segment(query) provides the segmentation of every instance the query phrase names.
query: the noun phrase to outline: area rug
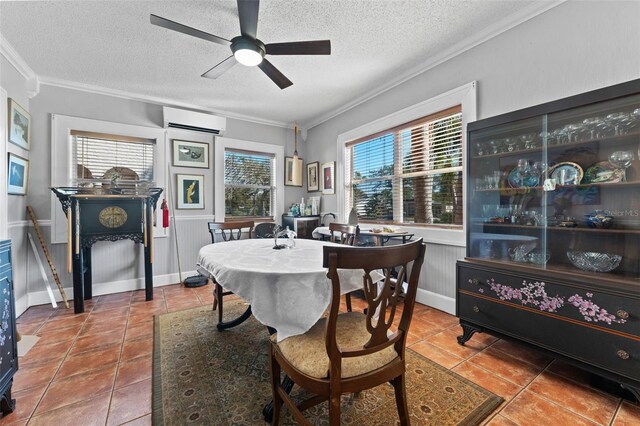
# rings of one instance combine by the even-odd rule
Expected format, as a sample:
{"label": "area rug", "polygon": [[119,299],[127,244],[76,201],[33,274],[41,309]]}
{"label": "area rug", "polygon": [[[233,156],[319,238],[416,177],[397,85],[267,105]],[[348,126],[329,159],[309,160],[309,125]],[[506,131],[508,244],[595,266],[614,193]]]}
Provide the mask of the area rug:
{"label": "area rug", "polygon": [[[155,317],[153,369],[153,425],[263,425],[262,408],[271,398],[270,379],[268,363],[268,329],[252,318],[239,326],[219,333],[215,326],[217,313],[209,307],[201,307],[162,315]],[[411,424],[416,425],[476,425],[488,416],[503,400],[498,396],[408,349],[407,358],[407,389]],[[396,425],[398,421],[393,389],[390,385],[384,385],[355,395],[343,395],[341,425]],[[327,424],[328,407],[323,403],[304,413],[312,424]],[[241,301],[225,302],[225,317],[234,318],[247,308]],[[283,408],[280,425],[296,425],[287,410]],[[293,395],[300,395],[302,391],[294,386]]]}

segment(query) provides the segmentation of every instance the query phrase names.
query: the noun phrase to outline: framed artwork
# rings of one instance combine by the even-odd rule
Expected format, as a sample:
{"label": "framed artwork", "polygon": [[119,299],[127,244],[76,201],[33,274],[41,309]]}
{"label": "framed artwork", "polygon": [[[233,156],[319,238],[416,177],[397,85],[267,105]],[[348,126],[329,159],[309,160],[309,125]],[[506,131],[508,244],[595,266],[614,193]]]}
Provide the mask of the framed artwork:
{"label": "framed artwork", "polygon": [[16,102],[13,99],[9,98],[9,121],[8,125],[9,137],[10,142],[27,150],[30,149],[30,114]]}
{"label": "framed artwork", "polygon": [[322,194],[335,194],[335,162],[328,162],[322,164],[321,168],[322,184]]}
{"label": "framed artwork", "polygon": [[29,161],[12,153],[9,153],[8,158],[9,158],[8,171],[8,194],[21,195],[26,195],[28,185]]}
{"label": "framed artwork", "polygon": [[296,163],[292,157],[285,157],[285,186],[293,186],[302,187],[302,179],[303,159],[299,158]]}
{"label": "framed artwork", "polygon": [[319,163],[317,162],[307,163],[307,191],[310,192],[318,191],[320,190],[318,178],[319,170]]}
{"label": "framed artwork", "polygon": [[203,143],[179,140],[173,139],[173,166],[201,168],[209,168],[209,143]]}
{"label": "framed artwork", "polygon": [[204,175],[193,175],[177,174],[177,209],[204,209]]}

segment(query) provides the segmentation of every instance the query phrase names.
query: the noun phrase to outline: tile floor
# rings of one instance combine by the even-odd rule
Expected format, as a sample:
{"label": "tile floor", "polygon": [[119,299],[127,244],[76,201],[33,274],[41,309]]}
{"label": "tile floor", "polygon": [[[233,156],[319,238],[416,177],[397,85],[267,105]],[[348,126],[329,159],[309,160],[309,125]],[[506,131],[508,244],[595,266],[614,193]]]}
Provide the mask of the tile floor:
{"label": "tile floor", "polygon": [[[180,285],[155,288],[154,301],[145,302],[143,290],[96,297],[85,304],[86,313],[75,315],[72,310],[52,309],[50,305],[32,307],[18,318],[18,331],[23,334],[36,334],[42,338],[19,362],[20,368],[14,379],[13,396],[17,401],[16,411],[0,419],[0,426],[29,425],[151,425],[151,391],[153,320],[154,315],[212,303],[211,285],[189,290]],[[513,343],[477,333],[465,346],[457,345],[456,337],[460,332],[456,317],[422,305],[416,305],[409,344],[412,349],[503,397],[505,401],[484,423],[492,426],[511,425],[640,425],[640,407],[589,387],[586,374],[579,370]],[[354,298],[354,310],[363,302]]]}

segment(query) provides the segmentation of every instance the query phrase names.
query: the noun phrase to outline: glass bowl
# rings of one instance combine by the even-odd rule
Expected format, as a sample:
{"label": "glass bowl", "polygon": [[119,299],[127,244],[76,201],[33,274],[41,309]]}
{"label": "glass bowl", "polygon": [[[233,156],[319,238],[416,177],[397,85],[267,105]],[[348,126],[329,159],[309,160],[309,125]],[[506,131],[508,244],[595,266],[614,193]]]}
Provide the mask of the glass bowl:
{"label": "glass bowl", "polygon": [[573,251],[568,251],[567,256],[573,265],[582,270],[596,272],[609,272],[617,268],[622,260],[622,256],[614,254],[593,252]]}
{"label": "glass bowl", "polygon": [[546,265],[550,258],[551,254],[549,250],[536,249],[527,254],[527,258],[528,262],[539,265]]}

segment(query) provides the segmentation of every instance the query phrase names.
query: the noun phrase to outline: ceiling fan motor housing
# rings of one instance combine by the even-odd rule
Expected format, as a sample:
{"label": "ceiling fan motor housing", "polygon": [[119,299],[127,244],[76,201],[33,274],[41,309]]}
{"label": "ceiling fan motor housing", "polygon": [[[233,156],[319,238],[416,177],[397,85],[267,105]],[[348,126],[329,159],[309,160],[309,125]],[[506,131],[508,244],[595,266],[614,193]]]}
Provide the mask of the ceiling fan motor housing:
{"label": "ceiling fan motor housing", "polygon": [[[231,40],[231,45],[230,47],[233,54],[237,58],[236,52],[243,50],[249,50],[258,53],[263,59],[267,51],[266,50],[265,45],[260,40],[241,35],[236,37]],[[240,64],[242,62],[239,60]]]}

